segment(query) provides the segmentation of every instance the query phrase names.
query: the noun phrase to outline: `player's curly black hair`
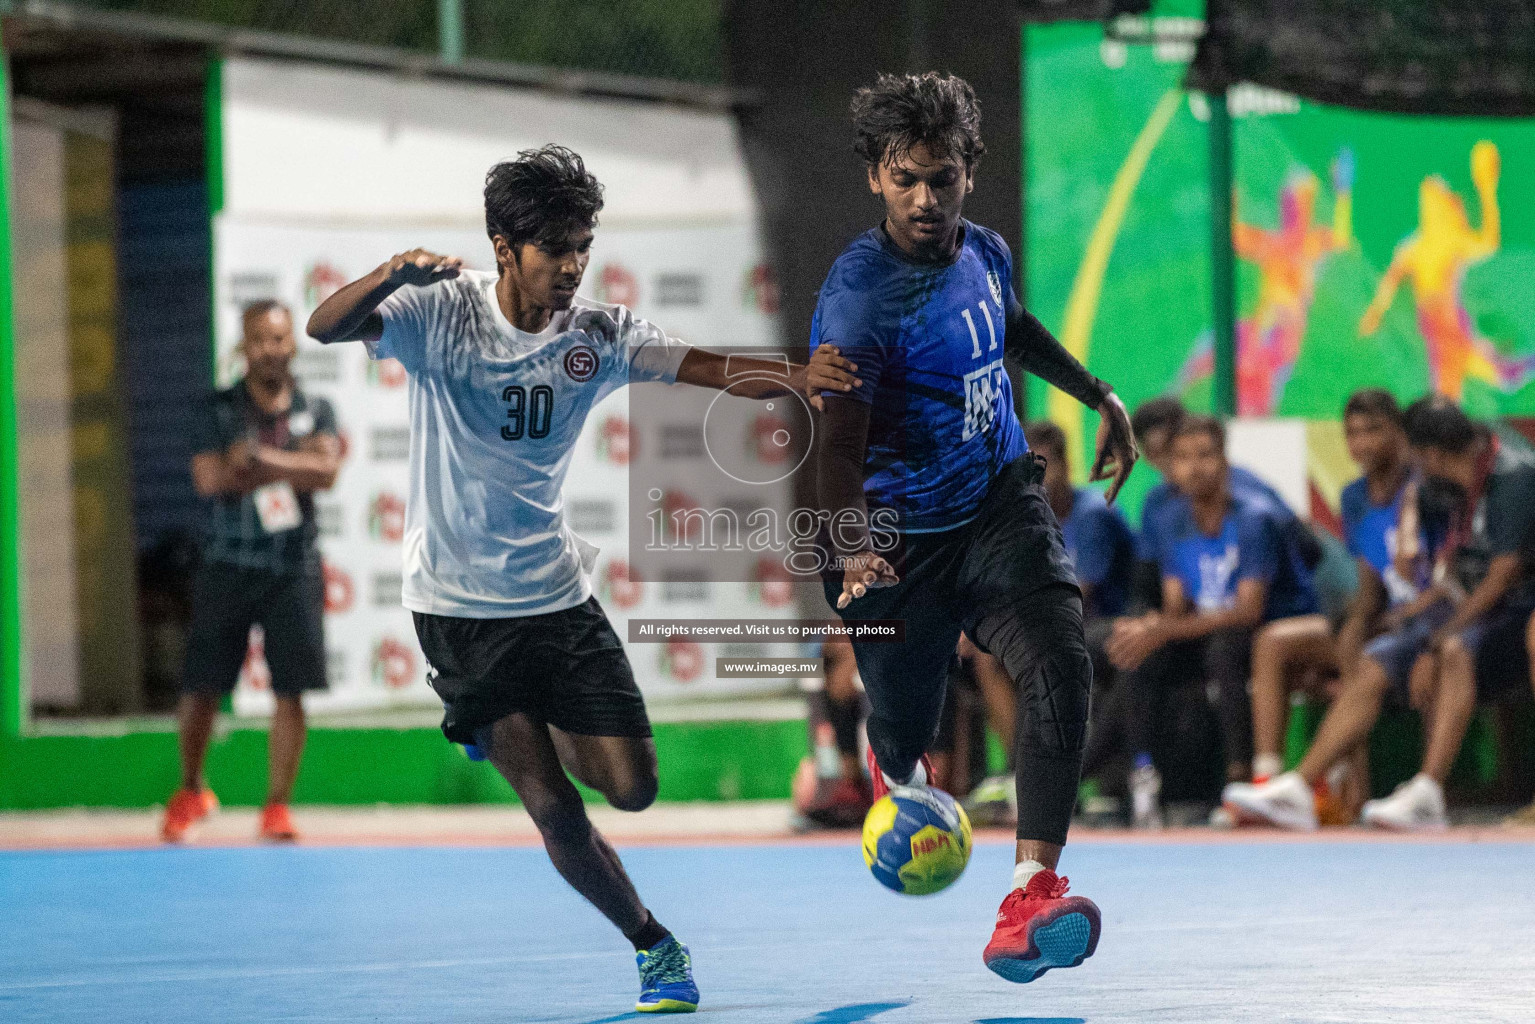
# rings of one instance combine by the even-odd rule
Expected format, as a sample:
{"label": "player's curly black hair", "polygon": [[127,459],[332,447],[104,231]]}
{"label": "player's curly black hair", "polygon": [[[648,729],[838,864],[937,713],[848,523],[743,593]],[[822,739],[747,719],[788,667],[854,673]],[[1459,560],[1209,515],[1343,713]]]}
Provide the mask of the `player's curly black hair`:
{"label": "player's curly black hair", "polygon": [[484,194],[487,233],[493,241],[498,235],[505,238],[515,254],[523,244],[531,243],[547,251],[558,251],[574,233],[596,226],[598,212],[604,207],[603,187],[585,167],[580,155],[565,147],[553,144],[520,152],[515,160],[498,163],[487,172]]}
{"label": "player's curly black hair", "polygon": [[961,77],[935,72],[921,74],[881,75],[873,86],[858,89],[850,107],[855,131],[854,149],[871,168],[902,157],[920,142],[938,157],[960,157],[968,168],[973,168],[985,150],[980,135],[981,110],[973,88]]}

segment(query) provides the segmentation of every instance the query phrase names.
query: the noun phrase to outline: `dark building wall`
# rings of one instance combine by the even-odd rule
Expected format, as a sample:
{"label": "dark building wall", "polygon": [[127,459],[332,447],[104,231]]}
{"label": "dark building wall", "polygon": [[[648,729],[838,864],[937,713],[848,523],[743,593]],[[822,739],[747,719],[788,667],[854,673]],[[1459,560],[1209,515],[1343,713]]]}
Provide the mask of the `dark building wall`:
{"label": "dark building wall", "polygon": [[868,189],[863,165],[852,151],[848,108],[854,90],[884,72],[948,71],[968,79],[982,102],[982,133],[987,147],[965,215],[1002,233],[1017,254],[1021,242],[1020,26],[1011,5],[965,0],[873,0],[857,4],[828,4],[797,0],[772,5],[731,0],[724,18],[727,74],[732,85],[754,92],[760,100],[738,112],[746,158],[759,199],[765,239],[782,282],[785,343],[793,348],[805,345],[818,290],[829,267],[848,242],[881,219],[883,207]]}

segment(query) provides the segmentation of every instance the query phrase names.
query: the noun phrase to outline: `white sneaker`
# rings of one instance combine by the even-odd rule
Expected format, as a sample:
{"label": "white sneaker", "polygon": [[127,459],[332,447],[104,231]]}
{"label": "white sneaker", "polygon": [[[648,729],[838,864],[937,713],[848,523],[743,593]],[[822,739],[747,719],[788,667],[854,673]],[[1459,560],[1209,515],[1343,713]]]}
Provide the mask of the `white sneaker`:
{"label": "white sneaker", "polygon": [[1434,779],[1420,773],[1397,788],[1390,797],[1365,802],[1361,814],[1361,822],[1374,827],[1399,831],[1439,831],[1449,828],[1442,788]]}
{"label": "white sneaker", "polygon": [[1315,795],[1303,777],[1292,770],[1261,784],[1243,783],[1229,783],[1223,792],[1223,805],[1228,808],[1239,822],[1268,824],[1287,829],[1312,832],[1318,828]]}

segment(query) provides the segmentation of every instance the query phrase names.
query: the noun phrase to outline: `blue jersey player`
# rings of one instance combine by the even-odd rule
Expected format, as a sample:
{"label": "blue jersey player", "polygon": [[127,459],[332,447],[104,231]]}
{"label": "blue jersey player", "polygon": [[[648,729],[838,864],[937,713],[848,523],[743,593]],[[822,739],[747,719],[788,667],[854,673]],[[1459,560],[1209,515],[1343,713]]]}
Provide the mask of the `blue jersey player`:
{"label": "blue jersey player", "polygon": [[1107,385],[1087,372],[1016,300],[1008,245],[994,232],[962,219],[962,208],[982,152],[978,105],[972,88],[959,78],[931,74],[882,77],[852,102],[857,151],[866,162],[870,190],[885,201],[885,220],[850,244],[826,276],[812,326],[812,345],[835,345],[863,383],[858,390],[826,395],[817,454],[820,501],[827,518],[825,593],[845,620],[904,620],[903,641],[853,644],[871,708],[867,729],[875,796],[891,785],[925,785],[930,774],[923,755],[939,727],[947,666],[962,630],[979,648],[1000,658],[1019,690],[1016,738],[1018,824],[1015,873],[982,959],[1001,977],[1026,983],[1050,968],[1076,966],[1096,948],[1101,918],[1091,900],[1066,894],[1066,881],[1055,873],[1076,798],[1091,682],[1080,592],[1055,518],[1042,487],[1042,461],[1029,453],[1015,411],[1004,355],[1102,414],[1093,477],[1113,479],[1107,495],[1111,501],[1138,457],[1127,413]]}

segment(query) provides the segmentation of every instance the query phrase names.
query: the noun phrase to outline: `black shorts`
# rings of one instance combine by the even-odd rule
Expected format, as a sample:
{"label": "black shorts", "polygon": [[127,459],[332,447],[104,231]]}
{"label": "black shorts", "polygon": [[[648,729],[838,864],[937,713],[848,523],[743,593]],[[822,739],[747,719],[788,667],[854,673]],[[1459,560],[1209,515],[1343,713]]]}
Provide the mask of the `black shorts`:
{"label": "black shorts", "polygon": [[270,669],[272,691],[285,697],[327,687],[323,618],[324,606],[323,578],[318,569],[298,569],[292,572],[276,572],[209,560],[199,569],[194,583],[192,609],[182,676],[182,692],[201,694],[226,694],[233,690],[246,655],[251,626],[258,623],[263,628],[265,658]]}
{"label": "black shorts", "polygon": [[[977,635],[976,625],[987,615],[1028,605],[1030,597],[1047,588],[1065,586],[1077,591],[1077,582],[1058,524],[1042,488],[1043,463],[1030,452],[1008,464],[994,482],[975,518],[958,528],[940,532],[899,535],[895,549],[881,554],[891,563],[900,581],[893,586],[870,590],[838,613],[847,623],[867,619],[904,620],[904,643],[854,641],[855,659],[872,700],[890,694],[930,708],[935,723],[944,681],[962,630],[984,651],[994,654]],[[826,599],[834,609],[843,587],[842,571],[829,569],[821,575]]]}
{"label": "black shorts", "polygon": [[644,703],[622,645],[595,596],[577,606],[547,614],[494,619],[476,619],[412,613],[418,638],[431,669],[427,680],[444,703],[443,732],[451,742],[473,744],[478,730],[514,713],[522,713],[569,733],[598,736],[647,737],[652,734]]}

